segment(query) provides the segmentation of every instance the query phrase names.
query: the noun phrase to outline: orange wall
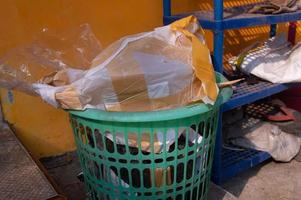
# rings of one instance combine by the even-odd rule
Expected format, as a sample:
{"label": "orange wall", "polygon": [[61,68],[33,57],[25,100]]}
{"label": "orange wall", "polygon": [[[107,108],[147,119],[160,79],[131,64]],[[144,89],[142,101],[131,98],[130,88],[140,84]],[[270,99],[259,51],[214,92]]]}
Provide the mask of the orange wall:
{"label": "orange wall", "polygon": [[[17,46],[32,40],[35,35],[45,27],[52,29],[68,29],[83,23],[89,23],[101,43],[105,46],[122,36],[126,35],[150,30],[157,26],[162,25],[162,0],[41,0],[0,0],[0,55]],[[35,156],[40,157],[60,154],[75,149],[74,142],[69,124],[67,113],[61,110],[55,109],[43,102],[38,98],[29,96],[18,92],[13,92],[13,102],[9,102],[9,96],[6,90],[1,90],[1,99],[3,110],[6,120],[10,122],[16,131],[17,135],[25,145]],[[184,0],[185,6],[181,5],[181,9],[191,9],[193,5],[190,0]]]}
{"label": "orange wall", "polygon": [[[33,36],[37,34],[42,28],[61,29],[67,29],[85,23],[89,23],[101,43],[105,46],[122,36],[126,35],[150,30],[157,26],[162,25],[162,0],[25,0],[0,0],[0,56],[10,49],[32,40]],[[44,103],[38,98],[15,92],[13,96],[13,102],[10,102],[6,90],[1,90],[1,99],[3,110],[5,117],[14,127],[17,135],[31,152],[38,157],[55,155],[76,149],[75,148],[71,130],[69,126],[68,116],[66,112],[54,108]],[[226,32],[225,48],[228,56],[232,52],[237,53],[242,47],[251,43],[258,39],[258,36],[263,37],[267,36],[268,28],[265,27],[261,28],[254,28],[241,31],[235,30]],[[173,11],[178,12],[188,10],[195,10],[200,7],[210,9],[212,5],[210,0],[172,0],[173,4]],[[224,3],[229,6],[240,2],[249,2],[251,1],[229,0]],[[207,31],[207,37],[209,45],[212,49],[212,35]]]}

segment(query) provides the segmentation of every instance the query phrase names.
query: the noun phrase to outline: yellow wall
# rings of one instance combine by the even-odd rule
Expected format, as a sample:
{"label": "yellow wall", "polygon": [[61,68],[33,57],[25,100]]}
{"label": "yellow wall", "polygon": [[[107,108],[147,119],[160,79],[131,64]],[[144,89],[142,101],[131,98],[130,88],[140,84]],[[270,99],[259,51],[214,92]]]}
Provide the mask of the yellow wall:
{"label": "yellow wall", "polygon": [[[89,23],[101,43],[105,46],[122,36],[139,32],[150,30],[157,26],[162,25],[162,0],[25,0],[0,0],[0,56],[10,49],[32,40],[33,36],[37,34],[42,28],[47,27],[51,29],[67,29],[85,23]],[[3,110],[5,117],[14,127],[17,135],[31,152],[36,156],[40,157],[60,154],[75,149],[74,143],[67,115],[64,111],[53,108],[40,100],[40,99],[16,92],[14,92],[12,104],[9,100],[6,90],[1,90],[1,99]],[[226,53],[235,52],[243,46],[252,43],[259,34],[264,37],[269,28],[263,27],[264,28],[250,29],[242,31],[230,31],[225,34],[228,36],[235,36],[225,40],[226,48]],[[173,0],[173,10],[177,12],[188,10],[194,10],[198,8],[212,8],[211,0]],[[212,49],[212,35],[207,33],[209,45]],[[227,0],[224,4],[231,5],[241,1]]]}

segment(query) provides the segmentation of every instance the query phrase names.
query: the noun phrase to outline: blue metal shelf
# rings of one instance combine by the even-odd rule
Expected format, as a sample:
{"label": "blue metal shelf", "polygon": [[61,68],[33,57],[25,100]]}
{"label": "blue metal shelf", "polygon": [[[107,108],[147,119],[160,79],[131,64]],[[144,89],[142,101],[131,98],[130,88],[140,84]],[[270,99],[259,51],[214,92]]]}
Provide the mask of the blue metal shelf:
{"label": "blue metal shelf", "polygon": [[174,21],[182,18],[186,16],[193,15],[198,18],[200,23],[204,29],[219,30],[235,29],[247,27],[257,26],[264,25],[268,25],[287,22],[301,20],[301,11],[272,15],[252,14],[246,13],[250,7],[254,6],[254,4],[248,5],[224,9],[223,16],[224,18],[221,20],[214,20],[214,11],[197,11],[178,14],[172,15],[168,15],[164,16],[164,24],[168,24]]}
{"label": "blue metal shelf", "polygon": [[270,154],[266,153],[268,152],[259,151],[251,149],[239,150],[231,150],[223,148],[222,151],[222,156],[221,160],[222,160],[221,164],[223,172],[219,176],[215,176],[214,172],[213,174],[213,178],[215,181],[220,183],[225,181],[237,174],[257,165],[271,158]]}
{"label": "blue metal shelf", "polygon": [[[164,24],[169,24],[174,21],[189,15],[195,15],[198,19],[203,28],[213,30],[214,38],[214,42],[213,61],[215,70],[221,73],[223,72],[223,58],[224,30],[264,25],[271,25],[270,36],[274,36],[276,32],[276,24],[301,20],[301,11],[276,15],[271,15],[249,14],[245,12],[255,4],[231,8],[223,8],[223,0],[213,0],[214,6],[214,11],[198,11],[172,15],[171,8],[171,0],[163,0],[163,18]],[[256,165],[270,158],[269,153],[252,150],[239,151],[229,150],[223,148],[222,131],[222,114],[220,112],[217,132],[212,177],[215,183],[219,184],[231,177]],[[234,95],[223,107],[223,112],[244,105],[280,92],[286,90],[290,85],[274,84],[267,82],[262,82],[252,85],[248,85],[244,82],[237,85]]]}
{"label": "blue metal shelf", "polygon": [[261,81],[256,84],[250,85],[249,85],[245,82],[244,82],[237,84],[235,90],[234,88],[234,93],[230,100],[224,104],[223,109],[224,112],[253,102],[266,97],[276,94],[285,90],[289,88],[291,86],[288,84],[274,84],[269,82],[263,81]]}

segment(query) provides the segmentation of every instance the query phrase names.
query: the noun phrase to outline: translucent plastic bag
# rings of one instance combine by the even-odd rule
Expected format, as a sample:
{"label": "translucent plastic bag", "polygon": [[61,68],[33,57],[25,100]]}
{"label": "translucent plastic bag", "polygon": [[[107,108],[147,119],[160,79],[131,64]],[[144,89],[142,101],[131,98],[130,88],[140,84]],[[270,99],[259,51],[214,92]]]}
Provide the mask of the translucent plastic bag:
{"label": "translucent plastic bag", "polygon": [[269,123],[264,122],[258,124],[252,128],[242,129],[241,126],[233,127],[227,132],[231,133],[228,136],[232,144],[246,148],[250,148],[268,152],[277,161],[288,162],[296,156],[300,149],[300,139],[294,135],[284,132],[277,126]]}
{"label": "translucent plastic bag", "polygon": [[37,35],[32,43],[13,49],[4,55],[0,60],[0,87],[19,90],[31,94],[37,95],[32,84],[39,82],[41,78],[51,76],[61,70],[70,68],[77,69],[89,69],[92,61],[101,51],[101,47],[98,41],[87,24],[84,24],[76,28],[67,31],[59,32],[51,31],[45,28]]}
{"label": "translucent plastic bag", "polygon": [[[153,31],[125,37],[117,41],[99,53],[94,53],[101,50],[99,46],[92,48],[91,53],[83,55],[80,60],[88,60],[83,66],[67,63],[60,54],[55,54],[54,59],[46,53],[47,57],[39,56],[35,57],[39,64],[47,63],[46,69],[51,71],[44,73],[39,82],[34,83],[30,82],[28,86],[33,91],[38,94],[47,102],[56,107],[61,107],[65,109],[77,109],[82,110],[88,108],[94,108],[113,111],[143,111],[173,108],[183,106],[201,100],[206,103],[213,104],[217,97],[218,89],[216,84],[214,71],[211,63],[209,51],[205,43],[202,29],[199,25],[196,18],[191,16],[164,27],[158,28]],[[87,34],[89,37],[80,37],[78,38],[88,40],[88,44],[94,44],[95,37],[91,33]],[[15,88],[22,89],[15,84]],[[94,54],[95,58],[90,62]],[[17,79],[23,82],[24,79]],[[84,66],[89,66],[89,70]],[[86,46],[89,50],[89,45]],[[9,80],[8,83],[13,82]]]}

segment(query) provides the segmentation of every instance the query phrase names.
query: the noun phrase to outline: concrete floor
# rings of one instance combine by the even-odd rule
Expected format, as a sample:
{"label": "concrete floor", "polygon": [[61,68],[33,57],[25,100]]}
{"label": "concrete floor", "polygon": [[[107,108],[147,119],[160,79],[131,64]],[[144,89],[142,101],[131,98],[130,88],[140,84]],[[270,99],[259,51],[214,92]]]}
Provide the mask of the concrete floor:
{"label": "concrete floor", "polygon": [[237,197],[242,200],[301,200],[301,163],[294,160],[289,163],[278,163],[273,161],[267,162],[246,172],[240,174],[222,185],[222,187]]}
{"label": "concrete floor", "polygon": [[[85,189],[84,188],[84,184],[78,180],[77,175],[81,171],[79,163],[77,157],[75,153],[70,153],[63,156],[54,158],[45,159],[41,159],[41,161],[47,169],[49,173],[68,199],[69,200],[84,200],[86,197]],[[222,187],[211,184],[208,200],[238,200],[233,195],[226,191]]]}
{"label": "concrete floor", "polygon": [[[225,183],[220,188],[219,186],[211,185],[211,189],[209,195],[209,200],[264,200],[301,200],[301,163],[293,160],[291,163],[277,163],[273,161],[268,161],[259,166],[252,169],[246,172],[242,173]],[[71,154],[67,156],[68,163],[67,164],[49,169],[49,172],[69,199],[74,200],[81,200],[85,198],[84,185],[75,177],[80,171],[79,164],[75,154]],[[50,165],[46,162],[46,167]]]}
{"label": "concrete floor", "polygon": [[77,176],[81,171],[80,165],[76,153],[68,153],[61,156],[53,158],[40,159],[41,162],[44,166],[50,175],[67,198],[69,200],[82,200],[86,199],[86,195],[84,185],[77,177]]}

